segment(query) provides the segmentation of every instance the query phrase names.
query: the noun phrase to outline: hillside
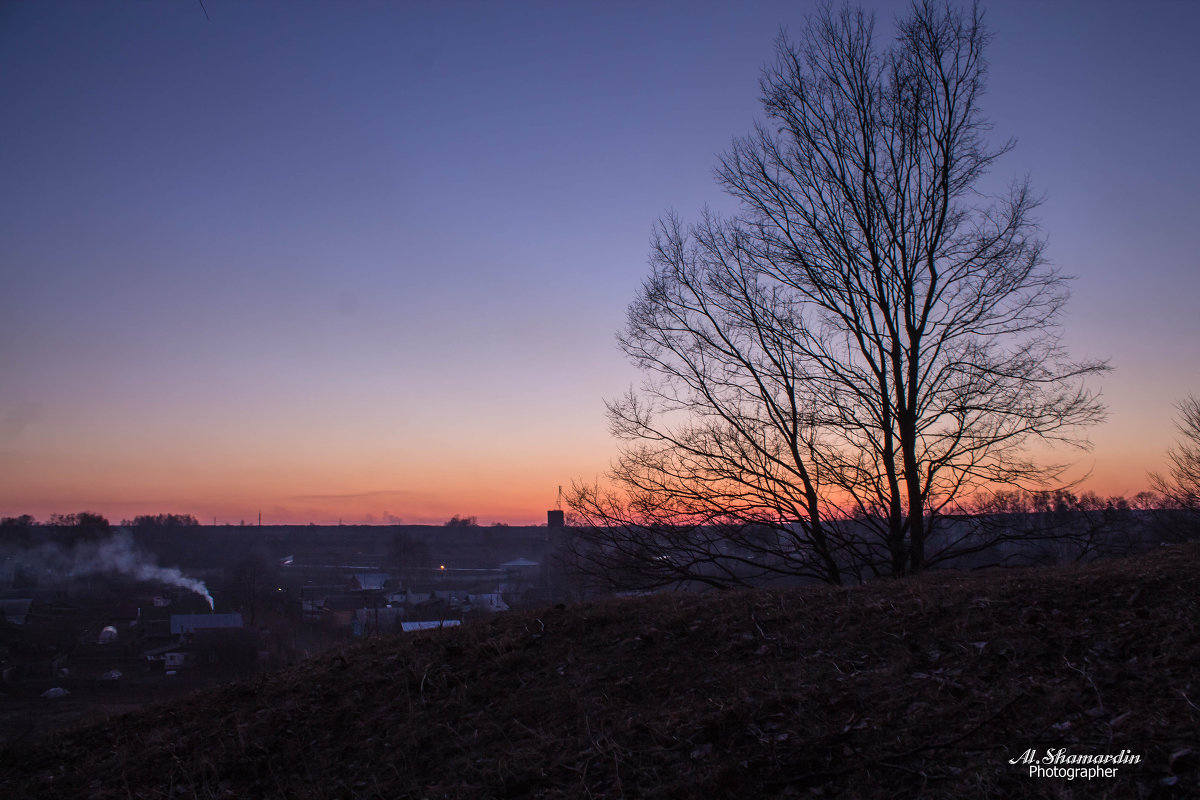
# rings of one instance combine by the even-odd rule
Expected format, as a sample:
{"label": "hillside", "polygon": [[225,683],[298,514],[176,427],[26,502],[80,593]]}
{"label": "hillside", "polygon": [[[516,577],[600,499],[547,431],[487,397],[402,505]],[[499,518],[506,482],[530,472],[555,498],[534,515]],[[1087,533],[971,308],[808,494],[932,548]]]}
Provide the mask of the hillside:
{"label": "hillside", "polygon": [[[981,573],[943,573],[864,587],[650,596],[496,617],[461,629],[371,640],[286,670],[0,751],[0,797],[120,798],[844,797],[1200,797],[1200,545],[1190,543],[1131,558],[1063,568]],[[1141,763],[1119,763],[1112,778],[1030,778],[1028,765],[1007,763],[1029,749],[1064,748],[1073,755],[1134,753]]]}

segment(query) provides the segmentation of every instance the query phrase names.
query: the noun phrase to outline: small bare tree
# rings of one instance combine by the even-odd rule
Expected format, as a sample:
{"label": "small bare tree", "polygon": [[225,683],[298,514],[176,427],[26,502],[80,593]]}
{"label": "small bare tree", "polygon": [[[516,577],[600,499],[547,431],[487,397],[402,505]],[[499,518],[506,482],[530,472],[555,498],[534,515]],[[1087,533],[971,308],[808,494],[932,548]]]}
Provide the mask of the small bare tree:
{"label": "small bare tree", "polygon": [[1102,407],[1084,379],[1106,369],[1103,363],[1071,361],[1056,335],[1067,294],[1065,276],[1047,266],[1033,213],[1037,200],[1023,181],[996,199],[980,195],[980,179],[1012,145],[989,146],[979,103],[986,74],[983,14],[923,1],[914,3],[889,48],[877,43],[872,16],[858,10],[825,11],[811,19],[798,45],[782,37],[761,85],[766,121],[736,141],[715,170],[720,183],[742,206],[731,220],[708,214],[691,227],[667,217],[658,226],[652,250],[652,273],[632,307],[619,344],[649,378],[641,390],[609,404],[610,420],[623,448],[612,472],[613,490],[576,486],[571,504],[587,531],[576,547],[578,560],[598,572],[656,559],[655,576],[705,580],[716,574],[788,573],[838,582],[848,573],[908,574],[957,555],[954,541],[936,537],[937,518],[985,486],[1046,487],[1064,467],[1037,462],[1025,454],[1032,441],[1086,444],[1079,431],[1102,416]]}
{"label": "small bare tree", "polygon": [[1159,503],[1166,515],[1170,518],[1170,512],[1183,512],[1183,523],[1194,537],[1196,530],[1196,515],[1200,513],[1200,398],[1189,396],[1178,404],[1179,415],[1176,424],[1180,439],[1167,450],[1168,470],[1166,474],[1152,473],[1150,478],[1153,489],[1160,495]]}

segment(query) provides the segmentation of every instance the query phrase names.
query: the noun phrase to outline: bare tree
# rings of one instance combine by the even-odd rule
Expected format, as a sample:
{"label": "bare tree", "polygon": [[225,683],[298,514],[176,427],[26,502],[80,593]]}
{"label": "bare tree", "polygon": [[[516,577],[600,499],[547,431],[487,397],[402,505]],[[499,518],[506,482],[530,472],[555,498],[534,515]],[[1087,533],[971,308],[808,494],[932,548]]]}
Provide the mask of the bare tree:
{"label": "bare tree", "polygon": [[621,584],[646,588],[690,581],[719,585],[757,581],[772,575],[793,575],[840,583],[843,542],[824,525],[828,504],[814,451],[817,445],[817,411],[805,362],[792,333],[788,297],[763,287],[743,229],[708,216],[690,239],[676,218],[660,220],[652,246],[653,273],[629,311],[627,328],[618,339],[626,354],[651,377],[641,389],[607,405],[612,429],[625,446],[611,476],[617,491],[574,485],[569,502],[579,522],[598,536],[573,539],[577,566],[585,572],[618,577]]}
{"label": "bare tree", "polygon": [[1152,473],[1150,477],[1153,489],[1161,495],[1160,504],[1164,509],[1180,509],[1193,513],[1200,512],[1200,398],[1189,396],[1178,404],[1179,415],[1176,424],[1180,440],[1167,450],[1168,470],[1166,474]]}
{"label": "bare tree", "polygon": [[428,568],[433,561],[426,542],[413,538],[404,528],[397,526],[389,546],[389,560],[393,567],[401,571],[410,570],[422,570]]}
{"label": "bare tree", "polygon": [[[778,571],[840,581],[849,573],[908,574],[956,555],[955,541],[936,537],[937,520],[984,487],[1046,488],[1059,478],[1064,466],[1038,462],[1026,454],[1034,441],[1087,446],[1080,431],[1102,417],[1102,407],[1084,379],[1107,368],[1100,362],[1073,362],[1059,344],[1058,327],[1067,297],[1066,278],[1046,263],[1033,212],[1038,202],[1024,181],[997,198],[981,195],[981,179],[1013,143],[991,146],[979,104],[986,76],[983,12],[916,1],[886,48],[876,40],[873,16],[857,10],[826,10],[810,20],[799,44],[780,37],[776,62],[765,70],[760,86],[766,119],[722,156],[715,175],[742,210],[729,220],[708,213],[690,227],[671,217],[659,222],[652,248],[652,273],[632,307],[619,344],[648,377],[643,389],[608,405],[612,428],[624,445],[612,472],[613,490],[575,486],[571,505],[589,532],[576,549],[584,564],[600,571],[648,556],[665,563],[676,557],[656,541],[635,555],[633,541],[639,530],[670,531],[698,575],[747,571],[720,548],[730,534],[750,573]],[[765,527],[781,538],[763,554],[736,541],[736,533]]]}
{"label": "bare tree", "polygon": [[262,607],[274,596],[278,566],[274,559],[264,550],[256,548],[246,553],[233,564],[227,574],[227,592],[232,603],[241,610],[247,611],[250,624],[254,624],[256,620],[257,610]]}
{"label": "bare tree", "polygon": [[1136,509],[1122,496],[1101,497],[1089,490],[1078,496],[1065,487],[1036,493],[999,489],[989,494],[980,493],[970,501],[970,515],[957,520],[957,528],[968,533],[963,542],[977,547],[958,546],[961,557],[955,564],[976,567],[997,565],[1048,564],[1087,560],[1098,557],[1128,555],[1144,547],[1151,536],[1150,518]]}

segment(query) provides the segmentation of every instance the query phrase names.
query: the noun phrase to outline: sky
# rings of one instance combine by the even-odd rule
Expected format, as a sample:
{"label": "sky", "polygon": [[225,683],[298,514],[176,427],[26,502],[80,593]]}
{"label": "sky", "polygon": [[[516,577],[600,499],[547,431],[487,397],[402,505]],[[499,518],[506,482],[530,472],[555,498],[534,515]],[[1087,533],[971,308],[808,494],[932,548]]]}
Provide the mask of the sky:
{"label": "sky", "polygon": [[[614,344],[626,310],[646,276],[651,226],[666,211],[694,220],[703,208],[734,210],[712,178],[717,157],[759,117],[758,78],[781,28],[799,33],[814,2],[247,2],[182,0],[111,3],[31,1],[0,4],[0,517],[96,511],[115,521],[144,513],[190,513],[207,523],[439,523],[456,514],[515,524],[543,523],[560,487],[601,477],[615,454],[602,404],[640,379]],[[1090,430],[1091,451],[1062,453],[1087,489],[1130,495],[1144,488],[1173,440],[1174,403],[1200,389],[1200,260],[1194,243],[1200,212],[1199,2],[1010,1],[984,3],[993,39],[985,108],[997,138],[1017,141],[988,179],[998,186],[1027,174],[1045,199],[1039,213],[1052,263],[1075,278],[1062,332],[1074,357],[1108,359],[1114,370],[1096,383],[1109,408],[1108,421]],[[873,2],[885,37],[903,3]]]}

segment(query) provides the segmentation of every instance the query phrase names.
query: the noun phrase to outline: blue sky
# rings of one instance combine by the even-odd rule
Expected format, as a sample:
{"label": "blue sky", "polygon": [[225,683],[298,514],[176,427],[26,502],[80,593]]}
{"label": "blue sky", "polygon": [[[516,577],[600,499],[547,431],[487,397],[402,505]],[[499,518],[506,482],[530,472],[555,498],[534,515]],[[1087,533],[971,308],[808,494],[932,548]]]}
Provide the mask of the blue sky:
{"label": "blue sky", "polygon": [[[542,520],[560,485],[602,474],[613,453],[601,403],[637,379],[612,339],[644,275],[651,224],[668,209],[693,219],[704,205],[730,209],[711,177],[717,155],[758,115],[757,79],[782,25],[798,32],[812,3],[242,3],[178,1],[125,3],[10,3],[0,7],[0,474],[0,515],[98,510],[115,518],[170,510],[233,522],[263,512],[265,521],[441,521],[456,513],[512,522]],[[1018,140],[990,178],[996,186],[1027,173],[1046,198],[1041,214],[1053,263],[1077,277],[1064,332],[1075,356],[1109,358],[1115,369],[1101,384],[1111,412],[1078,466],[1101,492],[1137,492],[1171,441],[1173,402],[1200,389],[1200,270],[1193,240],[1200,209],[1198,3],[1020,2],[987,5],[993,40],[987,109],[998,137]],[[873,3],[885,36],[903,3]]]}

